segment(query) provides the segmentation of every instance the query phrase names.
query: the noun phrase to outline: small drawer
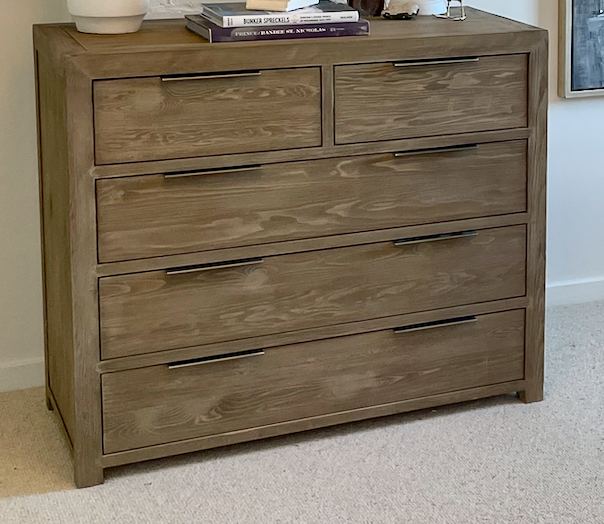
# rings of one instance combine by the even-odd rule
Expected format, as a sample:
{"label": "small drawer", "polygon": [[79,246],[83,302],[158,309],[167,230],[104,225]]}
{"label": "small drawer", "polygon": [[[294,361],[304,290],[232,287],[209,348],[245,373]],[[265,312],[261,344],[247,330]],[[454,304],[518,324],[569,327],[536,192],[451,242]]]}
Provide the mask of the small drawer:
{"label": "small drawer", "polygon": [[187,439],[212,435],[454,391],[524,379],[525,310],[468,317],[369,333],[219,357],[105,374],[102,378],[104,453],[111,453]]}
{"label": "small drawer", "polygon": [[527,141],[506,142],[420,151],[253,166],[170,175],[155,175],[97,180],[98,239],[99,259],[101,263],[325,236],[526,211]]}
{"label": "small drawer", "polygon": [[146,161],[321,146],[321,94],[320,67],[307,68],[258,71],[244,71],[176,77],[152,77],[95,81],[94,88],[95,155],[97,164],[105,164]]}
{"label": "small drawer", "polygon": [[101,347],[103,359],[107,359],[285,332],[520,296],[525,295],[526,253],[526,226],[520,225],[485,230],[456,232],[448,234],[301,253],[175,269],[101,278],[99,282]]}
{"label": "small drawer", "polygon": [[503,55],[488,57],[340,66],[335,66],[335,139],[337,144],[377,141],[528,127],[528,60],[526,55]]}

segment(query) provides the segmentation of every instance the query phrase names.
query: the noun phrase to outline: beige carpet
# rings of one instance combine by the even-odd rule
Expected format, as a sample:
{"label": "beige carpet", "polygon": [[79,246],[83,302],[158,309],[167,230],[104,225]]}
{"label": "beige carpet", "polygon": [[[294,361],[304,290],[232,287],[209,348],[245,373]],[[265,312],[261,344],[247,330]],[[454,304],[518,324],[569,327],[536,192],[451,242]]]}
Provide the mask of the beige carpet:
{"label": "beige carpet", "polygon": [[27,390],[0,394],[0,497],[8,497],[68,489],[76,489],[73,482],[72,465],[69,447],[62,435],[59,423],[54,414],[46,409],[44,388],[36,388]]}
{"label": "beige carpet", "polygon": [[604,524],[604,302],[548,311],[547,341],[546,402],[526,406],[509,396],[381,419],[108,470],[105,485],[83,490],[71,490],[70,458],[39,390],[0,395],[0,495],[56,492],[0,499],[0,524],[129,523],[205,523],[268,524],[272,523],[549,524]]}

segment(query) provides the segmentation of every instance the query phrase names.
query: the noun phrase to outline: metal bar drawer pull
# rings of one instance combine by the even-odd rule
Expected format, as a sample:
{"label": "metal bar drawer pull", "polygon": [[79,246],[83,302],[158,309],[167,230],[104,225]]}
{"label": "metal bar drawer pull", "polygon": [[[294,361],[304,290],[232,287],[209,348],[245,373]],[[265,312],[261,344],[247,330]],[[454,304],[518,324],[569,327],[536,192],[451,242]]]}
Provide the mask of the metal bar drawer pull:
{"label": "metal bar drawer pull", "polygon": [[477,322],[477,316],[468,316],[466,317],[462,317],[439,321],[417,324],[396,328],[393,330],[395,334],[407,333],[412,332],[450,326],[460,325]]}
{"label": "metal bar drawer pull", "polygon": [[199,358],[200,359],[194,359],[168,364],[168,368],[169,370],[202,365],[235,360],[265,355],[265,351],[261,350],[252,350],[215,356]]}
{"label": "metal bar drawer pull", "polygon": [[165,82],[191,81],[202,80],[218,79],[231,78],[239,78],[261,76],[261,71],[255,70],[247,70],[245,71],[219,73],[214,73],[190,75],[176,75],[162,76],[160,81]]}
{"label": "metal bar drawer pull", "polygon": [[479,62],[480,58],[476,57],[466,57],[462,58],[445,59],[433,60],[414,61],[406,62],[395,62],[392,64],[396,67],[408,67],[434,65],[438,65],[461,64],[466,63]]}
{"label": "metal bar drawer pull", "polygon": [[191,266],[166,270],[166,275],[170,276],[208,271],[232,268],[262,264],[265,261],[261,258],[254,258],[252,259],[246,259],[231,261],[215,263],[204,264],[196,266]]}
{"label": "metal bar drawer pull", "polygon": [[182,178],[211,175],[243,172],[256,171],[262,168],[262,165],[252,165],[248,166],[241,166],[225,168],[216,168],[187,172],[164,173],[163,175],[166,180]]}
{"label": "metal bar drawer pull", "polygon": [[462,145],[418,150],[395,152],[394,155],[396,158],[410,156],[431,154],[446,153],[454,152],[471,151],[477,151],[479,147],[477,144],[472,144],[468,145]]}
{"label": "metal bar drawer pull", "polygon": [[478,236],[478,231],[473,230],[471,231],[465,231],[450,233],[441,234],[419,237],[415,237],[393,241],[395,246],[402,246],[430,242],[465,238]]}

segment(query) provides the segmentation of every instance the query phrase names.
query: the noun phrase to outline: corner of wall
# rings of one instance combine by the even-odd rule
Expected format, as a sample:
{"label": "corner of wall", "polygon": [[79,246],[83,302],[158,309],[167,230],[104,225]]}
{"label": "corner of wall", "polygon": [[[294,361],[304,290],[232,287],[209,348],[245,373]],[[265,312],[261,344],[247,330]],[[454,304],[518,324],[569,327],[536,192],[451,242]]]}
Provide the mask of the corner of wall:
{"label": "corner of wall", "polygon": [[588,279],[562,282],[549,285],[546,294],[546,303],[548,307],[586,303],[600,301],[604,301],[604,278],[600,279]]}
{"label": "corner of wall", "polygon": [[12,361],[8,363],[4,363],[0,362],[0,393],[2,392],[25,389],[43,386],[45,381],[44,375],[45,373],[44,358],[33,358],[19,361]]}

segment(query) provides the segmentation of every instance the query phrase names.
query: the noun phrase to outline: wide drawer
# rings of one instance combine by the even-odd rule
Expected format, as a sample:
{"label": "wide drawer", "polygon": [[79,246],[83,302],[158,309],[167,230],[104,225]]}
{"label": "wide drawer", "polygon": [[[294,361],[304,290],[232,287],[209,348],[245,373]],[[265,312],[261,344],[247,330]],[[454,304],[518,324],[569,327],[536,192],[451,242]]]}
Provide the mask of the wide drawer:
{"label": "wide drawer", "polygon": [[132,162],[263,151],[320,146],[322,142],[321,127],[321,90],[320,67],[304,68],[175,77],[153,77],[95,81],[94,86],[94,115],[96,164]]}
{"label": "wide drawer", "polygon": [[504,55],[467,59],[335,66],[335,138],[337,144],[409,138],[525,127],[528,125],[528,60],[526,55]]}
{"label": "wide drawer", "polygon": [[104,452],[111,453],[169,442],[211,435],[464,389],[522,379],[524,375],[524,309],[461,319],[446,319],[442,322],[305,343],[230,356],[216,361],[200,360],[106,374],[102,376]]}
{"label": "wide drawer", "polygon": [[155,175],[99,180],[97,184],[99,262],[109,262],[307,238],[526,211],[527,141],[513,141],[397,154],[387,154],[287,163],[226,170],[213,170],[174,176]]}
{"label": "wide drawer", "polygon": [[293,254],[222,264],[101,278],[99,282],[101,347],[103,359],[206,344],[434,309],[521,296],[525,295],[526,253],[526,226],[521,225],[469,232],[456,232],[448,236],[427,237]]}

